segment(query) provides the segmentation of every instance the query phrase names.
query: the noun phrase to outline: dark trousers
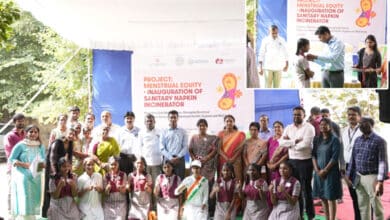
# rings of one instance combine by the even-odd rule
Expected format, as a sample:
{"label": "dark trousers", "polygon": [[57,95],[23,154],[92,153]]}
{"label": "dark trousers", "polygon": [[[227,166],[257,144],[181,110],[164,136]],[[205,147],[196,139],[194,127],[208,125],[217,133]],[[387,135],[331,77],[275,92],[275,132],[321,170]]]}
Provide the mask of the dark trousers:
{"label": "dark trousers", "polygon": [[344,71],[324,71],[323,74],[322,83],[322,87],[325,88],[343,88],[344,84]]}
{"label": "dark trousers", "polygon": [[47,218],[47,214],[50,204],[50,198],[51,196],[49,192],[49,184],[50,174],[49,176],[50,168],[50,163],[46,163],[46,166],[44,178],[44,187],[43,192],[44,190],[43,199],[43,203],[41,209],[41,216],[45,218]]}
{"label": "dark trousers", "polygon": [[303,220],[303,205],[305,205],[306,211],[309,218],[310,219],[314,218],[315,216],[314,205],[313,207],[312,188],[311,183],[313,172],[313,168],[312,159],[300,160],[293,159],[289,160],[293,167],[293,176],[299,180],[301,185],[301,194],[299,198],[299,204],[301,217]]}
{"label": "dark trousers", "polygon": [[[361,220],[360,212],[359,208],[357,195],[356,190],[352,187],[348,187],[349,192],[353,202],[353,206],[354,212],[355,220]],[[346,171],[348,168],[349,164],[346,164]]]}

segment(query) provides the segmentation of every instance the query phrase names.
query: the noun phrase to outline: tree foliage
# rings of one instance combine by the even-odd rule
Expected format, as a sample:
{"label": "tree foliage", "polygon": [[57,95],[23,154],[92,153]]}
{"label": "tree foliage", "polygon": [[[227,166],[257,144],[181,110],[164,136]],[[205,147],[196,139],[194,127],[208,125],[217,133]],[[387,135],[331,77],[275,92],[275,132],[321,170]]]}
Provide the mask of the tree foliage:
{"label": "tree foliage", "polygon": [[[256,39],[256,21],[257,5],[257,1],[255,0],[246,0],[246,19],[247,31],[250,35],[251,39]],[[254,41],[253,44],[255,43]]]}
{"label": "tree foliage", "polygon": [[316,89],[318,90],[313,90],[309,93],[316,102],[311,104],[316,105],[322,108],[328,108],[332,113],[331,119],[339,123],[341,127],[345,127],[348,123],[347,118],[347,108],[353,106],[359,106],[362,111],[362,115],[372,117],[377,125],[382,125],[382,123],[378,121],[379,117],[379,113],[378,96],[375,90],[367,89],[341,89],[336,91],[331,89]]}
{"label": "tree foliage", "polygon": [[15,7],[14,3],[10,1],[5,1],[1,0],[0,3],[0,48],[10,48],[12,45],[8,43],[8,39],[12,36],[13,30],[11,26],[12,22],[13,23],[20,18],[20,13],[19,9]]}
{"label": "tree foliage", "polygon": [[57,70],[78,48],[76,45],[62,38],[49,28],[45,26],[34,18],[27,12],[22,12],[19,20],[13,24],[14,34],[10,39],[14,47],[9,50],[0,50],[0,86],[4,95],[0,96],[0,114],[7,115],[11,115],[22,107],[39,89],[46,82],[51,82],[27,109],[25,113],[35,117],[45,123],[53,121],[59,113],[67,112],[67,106],[78,105],[84,113],[88,108],[88,93],[87,70],[89,63],[89,51],[85,49],[81,50],[65,67],[63,71],[59,72]]}

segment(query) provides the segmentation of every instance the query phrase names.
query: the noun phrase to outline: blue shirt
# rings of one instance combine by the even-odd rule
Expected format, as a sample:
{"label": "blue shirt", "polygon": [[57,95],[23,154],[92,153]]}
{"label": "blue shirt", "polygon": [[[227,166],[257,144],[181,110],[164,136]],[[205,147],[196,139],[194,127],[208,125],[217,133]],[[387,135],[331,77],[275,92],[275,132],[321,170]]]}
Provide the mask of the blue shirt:
{"label": "blue shirt", "polygon": [[274,136],[273,135],[273,133],[268,127],[266,131],[261,131],[260,129],[259,134],[260,139],[265,140],[263,141],[268,141],[270,137]]}
{"label": "blue shirt", "polygon": [[184,157],[188,151],[188,137],[185,130],[181,128],[170,128],[163,131],[160,137],[160,149],[163,156],[169,160],[171,160],[175,154],[176,157]]}
{"label": "blue shirt", "polygon": [[372,174],[378,174],[377,180],[380,181],[387,179],[388,166],[387,161],[387,156],[386,143],[383,138],[382,138],[373,132],[367,137],[363,135],[358,137],[357,138],[352,149],[352,156],[350,162],[350,166],[348,167],[347,176],[353,176],[357,172],[363,175]]}
{"label": "blue shirt", "polygon": [[319,57],[313,61],[322,66],[322,70],[334,71],[339,70],[344,70],[344,66],[345,46],[343,42],[334,37],[332,37],[328,42],[326,47],[324,49],[323,54],[318,56]]}

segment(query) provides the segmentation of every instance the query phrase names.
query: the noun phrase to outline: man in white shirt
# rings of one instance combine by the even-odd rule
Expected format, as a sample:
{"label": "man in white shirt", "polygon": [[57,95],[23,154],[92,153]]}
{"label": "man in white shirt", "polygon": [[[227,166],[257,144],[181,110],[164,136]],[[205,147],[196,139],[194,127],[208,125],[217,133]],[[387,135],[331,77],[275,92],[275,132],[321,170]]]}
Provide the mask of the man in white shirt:
{"label": "man in white shirt", "polygon": [[282,71],[286,72],[288,69],[288,53],[285,40],[278,35],[278,27],[272,24],[269,30],[270,35],[263,39],[261,45],[259,55],[260,75],[263,75],[263,71],[265,71],[265,88],[279,88],[280,84]]}
{"label": "man in white shirt", "polygon": [[[362,135],[362,133],[359,128],[359,122],[361,118],[361,111],[358,106],[348,107],[347,112],[348,126],[343,130],[342,135],[342,145],[343,151],[340,153],[344,153],[342,158],[341,156],[340,167],[342,175],[345,175],[345,172],[348,168],[352,153],[352,149],[357,138]],[[355,220],[359,220],[361,219],[356,191],[353,187],[348,187],[353,202],[353,206],[354,210]]]}
{"label": "man in white shirt", "polygon": [[145,128],[140,131],[138,136],[139,150],[141,156],[145,158],[147,165],[147,173],[151,174],[153,180],[155,180],[157,176],[161,173],[162,155],[160,150],[159,143],[160,134],[159,130],[155,128],[155,117],[151,114],[145,114]]}
{"label": "man in white shirt", "polygon": [[[314,219],[315,215],[313,204],[312,193],[312,188],[311,183],[313,171],[312,154],[312,145],[315,134],[315,130],[313,126],[308,122],[304,122],[305,115],[305,111],[302,106],[298,106],[293,109],[293,119],[294,123],[287,126],[284,132],[282,140],[280,142],[280,146],[289,147],[289,159],[293,167],[293,176],[299,180],[301,184],[302,188],[302,193],[299,198],[299,202],[301,217],[303,220],[303,204],[305,204],[306,212],[309,218],[310,219]],[[305,199],[305,203],[303,203],[303,199]]]}
{"label": "man in white shirt", "polygon": [[127,111],[124,116],[124,121],[125,125],[121,129],[118,136],[118,143],[120,147],[120,154],[119,169],[127,174],[133,171],[135,159],[137,158],[135,157],[138,153],[138,134],[140,129],[134,125],[135,115],[132,111]]}
{"label": "man in white shirt", "polygon": [[92,131],[93,142],[100,140],[100,139],[102,135],[103,128],[108,127],[106,126],[110,127],[109,132],[109,137],[113,137],[118,143],[119,137],[119,133],[121,129],[121,128],[119,125],[112,123],[112,116],[110,112],[105,110],[101,112],[101,124],[95,127]]}

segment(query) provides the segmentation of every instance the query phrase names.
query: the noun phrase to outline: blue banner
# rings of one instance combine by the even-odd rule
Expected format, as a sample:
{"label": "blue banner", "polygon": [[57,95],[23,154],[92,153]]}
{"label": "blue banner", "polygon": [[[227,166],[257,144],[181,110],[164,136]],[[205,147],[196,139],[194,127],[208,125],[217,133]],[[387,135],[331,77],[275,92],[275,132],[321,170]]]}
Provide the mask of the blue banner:
{"label": "blue banner", "polygon": [[278,26],[279,31],[279,35],[286,40],[287,38],[287,0],[258,0],[257,12],[256,17],[256,30],[257,34],[256,41],[256,52],[260,51],[261,42],[264,37],[268,36],[269,28],[273,24]]}
{"label": "blue banner", "polygon": [[281,121],[285,126],[292,123],[293,121],[292,111],[294,107],[299,106],[300,104],[299,90],[256,90],[254,95],[255,107],[255,117],[254,121],[259,121],[259,117],[264,114],[269,117],[269,127],[271,128],[274,121]]}
{"label": "blue banner", "polygon": [[95,125],[101,124],[100,115],[102,111],[106,110],[111,111],[113,123],[124,125],[123,116],[126,111],[132,110],[132,102],[131,61],[132,51],[123,51],[101,50],[93,50],[93,93],[92,104],[93,112],[96,116],[96,120]]}

